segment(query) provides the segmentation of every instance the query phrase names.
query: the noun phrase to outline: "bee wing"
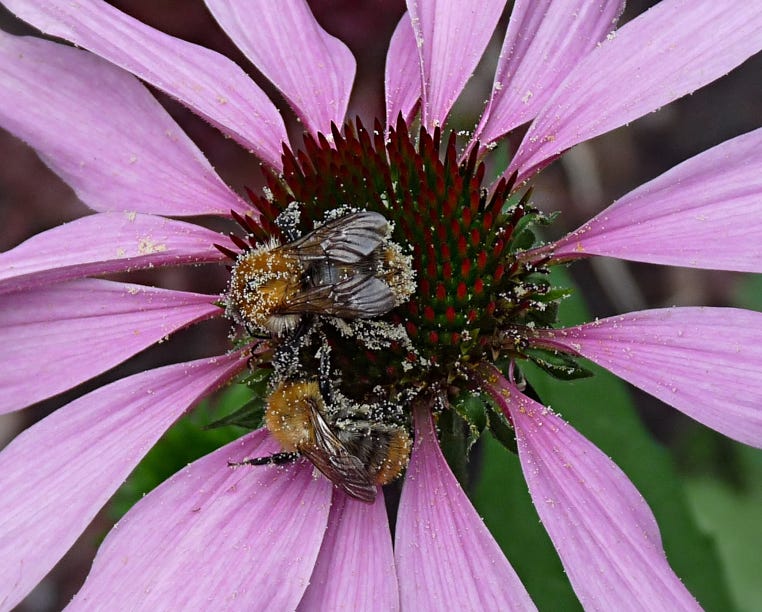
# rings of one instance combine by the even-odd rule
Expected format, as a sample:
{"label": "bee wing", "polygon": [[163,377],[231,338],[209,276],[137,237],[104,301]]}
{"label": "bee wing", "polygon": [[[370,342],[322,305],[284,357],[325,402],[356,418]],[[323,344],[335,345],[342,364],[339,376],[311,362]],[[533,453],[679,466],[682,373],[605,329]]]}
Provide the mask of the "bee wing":
{"label": "bee wing", "polygon": [[348,319],[373,317],[382,315],[394,308],[396,304],[394,294],[388,285],[380,279],[371,275],[358,274],[349,277],[335,284],[329,284],[306,288],[289,298],[279,311],[285,314],[300,314],[309,313],[334,316]]}
{"label": "bee wing", "polygon": [[328,222],[294,242],[287,243],[284,247],[295,251],[301,259],[306,261],[324,259],[331,263],[342,264],[356,263],[367,257],[383,242],[388,230],[388,223],[383,215],[369,210],[344,216]]}
{"label": "bee wing", "polygon": [[310,411],[310,417],[315,435],[315,444],[306,446],[299,449],[300,453],[308,458],[319,471],[324,475],[335,485],[339,487],[352,497],[371,504],[375,499],[377,490],[361,460],[350,453],[346,447],[333,432],[315,406]]}

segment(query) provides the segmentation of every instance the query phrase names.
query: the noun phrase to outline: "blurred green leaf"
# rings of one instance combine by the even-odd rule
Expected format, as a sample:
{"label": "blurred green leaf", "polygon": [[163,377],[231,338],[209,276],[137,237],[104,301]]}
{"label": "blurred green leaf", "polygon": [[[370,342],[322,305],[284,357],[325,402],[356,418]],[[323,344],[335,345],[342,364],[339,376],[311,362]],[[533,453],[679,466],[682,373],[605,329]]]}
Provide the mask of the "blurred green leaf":
{"label": "blurred green leaf", "polygon": [[762,311],[762,275],[749,274],[743,277],[739,283],[735,300],[738,306],[758,311]]}
{"label": "blurred green leaf", "polygon": [[464,419],[454,411],[447,410],[440,414],[437,424],[439,432],[441,450],[450,467],[461,486],[467,486],[468,478],[467,465],[468,425]]}
{"label": "blurred green leaf", "polygon": [[706,532],[715,536],[719,555],[727,571],[728,583],[742,611],[753,612],[762,609],[762,554],[762,531],[760,527],[760,510],[762,506],[762,455],[758,450],[734,443],[737,464],[747,485],[740,488],[714,478],[699,476],[687,479],[688,498],[701,526]]}

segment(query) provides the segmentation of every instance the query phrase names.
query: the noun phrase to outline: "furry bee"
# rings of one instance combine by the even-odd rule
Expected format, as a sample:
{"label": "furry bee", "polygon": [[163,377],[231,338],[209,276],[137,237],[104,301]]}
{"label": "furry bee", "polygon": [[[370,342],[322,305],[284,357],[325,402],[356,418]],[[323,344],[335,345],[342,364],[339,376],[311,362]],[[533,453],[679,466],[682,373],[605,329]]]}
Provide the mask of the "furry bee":
{"label": "furry bee", "polygon": [[230,466],[245,465],[283,464],[304,456],[336,486],[353,498],[369,503],[375,500],[378,485],[388,484],[397,478],[407,465],[413,443],[404,425],[370,419],[356,406],[347,406],[337,409],[327,405],[317,381],[298,380],[280,383],[268,398],[265,414],[265,425],[286,451],[272,456],[248,459]]}
{"label": "furry bee", "polygon": [[336,218],[302,236],[282,244],[274,239],[238,256],[232,269],[228,295],[228,313],[253,333],[280,336],[295,329],[304,315],[324,315],[346,319],[369,318],[382,315],[406,300],[414,289],[414,278],[409,258],[404,256],[398,246],[389,239],[390,227],[384,216],[376,212],[361,211]]}

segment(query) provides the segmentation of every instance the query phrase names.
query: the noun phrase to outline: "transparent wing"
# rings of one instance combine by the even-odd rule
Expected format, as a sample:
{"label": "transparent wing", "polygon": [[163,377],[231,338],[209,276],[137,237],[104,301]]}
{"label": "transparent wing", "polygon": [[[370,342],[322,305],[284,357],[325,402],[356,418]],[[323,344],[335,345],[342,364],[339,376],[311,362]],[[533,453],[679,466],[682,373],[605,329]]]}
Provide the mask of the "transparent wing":
{"label": "transparent wing", "polygon": [[315,467],[335,485],[339,487],[352,497],[370,503],[374,501],[377,493],[377,489],[360,459],[351,454],[330,428],[315,406],[310,411],[310,418],[315,434],[315,444],[299,448],[300,452],[312,462]]}
{"label": "transparent wing", "polygon": [[349,264],[356,263],[367,257],[383,242],[388,230],[388,223],[383,215],[369,210],[344,216],[326,223],[298,240],[286,244],[283,248],[294,250],[303,261],[323,259],[336,264]]}
{"label": "transparent wing", "polygon": [[394,308],[396,304],[393,292],[385,282],[375,276],[359,274],[347,278],[335,284],[329,284],[306,288],[288,298],[278,311],[285,314],[299,314],[308,313],[333,316],[348,319],[373,317],[382,315]]}

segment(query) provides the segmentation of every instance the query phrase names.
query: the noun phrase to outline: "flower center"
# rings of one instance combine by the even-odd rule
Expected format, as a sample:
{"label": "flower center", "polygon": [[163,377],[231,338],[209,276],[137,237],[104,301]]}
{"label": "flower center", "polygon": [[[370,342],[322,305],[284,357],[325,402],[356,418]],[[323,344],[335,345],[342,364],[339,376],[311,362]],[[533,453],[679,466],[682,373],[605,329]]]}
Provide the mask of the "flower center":
{"label": "flower center", "polygon": [[558,301],[567,294],[550,286],[546,261],[526,252],[536,244],[533,226],[549,221],[529,204],[530,192],[515,193],[514,180],[501,179],[491,191],[483,187],[485,168],[475,147],[467,157],[459,160],[453,132],[444,143],[438,128],[430,135],[423,127],[414,139],[402,119],[386,134],[378,121],[369,133],[359,120],[346,124],[342,133],[335,126],[330,137],[305,135],[302,151],[284,150],[282,175],[269,172],[263,195],[248,194],[262,216],[258,221],[233,214],[247,234],[245,238],[231,236],[241,252],[226,251],[233,261],[226,301],[227,314],[239,325],[244,343],[260,337],[267,341],[254,364],[273,369],[268,378],[264,422],[287,452],[247,461],[254,464],[283,461],[306,456],[329,480],[357,499],[373,501],[377,485],[392,482],[405,468],[411,448],[411,405],[418,400],[440,408],[451,406],[440,418],[441,435],[456,440],[462,458],[485,423],[509,447],[514,439],[503,416],[486,417],[486,404],[473,405],[473,365],[523,356],[564,379],[582,372],[570,358],[532,345],[534,328],[554,325]]}
{"label": "flower center", "polygon": [[[383,387],[385,397],[397,397],[408,389],[449,385],[461,377],[469,363],[525,353],[525,332],[537,324],[552,325],[559,295],[550,288],[545,267],[522,262],[516,255],[534,244],[532,225],[545,220],[528,202],[530,193],[515,194],[513,181],[501,180],[490,193],[483,186],[485,167],[477,158],[477,148],[465,159],[459,161],[453,132],[444,144],[438,127],[432,135],[422,128],[414,139],[402,119],[386,134],[378,121],[371,133],[358,121],[346,124],[342,134],[335,126],[330,137],[305,135],[303,150],[284,152],[282,175],[269,174],[264,195],[249,194],[254,205],[264,214],[258,225],[246,219],[239,219],[249,236],[237,242],[243,252],[236,256],[228,297],[228,311],[254,335],[273,334],[277,346],[284,331],[296,329],[306,316],[320,322],[321,342],[331,348],[330,362],[343,394],[362,402]],[[283,256],[262,261],[275,245],[305,245],[317,231],[329,249],[337,221],[348,227],[356,216],[374,213],[388,222],[383,234],[364,244],[372,256],[358,256],[345,267],[358,267],[393,296],[375,311],[342,313],[323,302],[326,291],[314,291],[315,276],[345,278],[352,272],[337,264],[325,265],[305,254],[300,264]],[[304,292],[304,284],[311,285],[309,297],[302,298],[298,307],[282,309],[280,320],[266,320],[283,295]],[[287,352],[299,361],[299,368],[316,373],[320,362],[314,347]],[[283,371],[295,372],[288,363]]]}

